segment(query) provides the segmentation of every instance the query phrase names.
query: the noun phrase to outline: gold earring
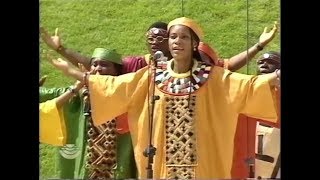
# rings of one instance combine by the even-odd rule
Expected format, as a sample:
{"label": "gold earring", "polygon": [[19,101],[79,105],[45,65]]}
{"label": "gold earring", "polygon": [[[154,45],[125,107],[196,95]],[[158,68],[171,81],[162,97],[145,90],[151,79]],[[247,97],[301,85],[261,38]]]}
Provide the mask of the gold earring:
{"label": "gold earring", "polygon": [[195,46],[193,50],[196,51],[196,47]]}

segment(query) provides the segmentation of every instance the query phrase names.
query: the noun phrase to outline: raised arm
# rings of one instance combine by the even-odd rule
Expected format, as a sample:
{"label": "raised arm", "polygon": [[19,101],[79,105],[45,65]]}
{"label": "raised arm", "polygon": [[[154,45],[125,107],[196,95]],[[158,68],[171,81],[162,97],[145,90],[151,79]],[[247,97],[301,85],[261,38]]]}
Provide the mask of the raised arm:
{"label": "raised arm", "polygon": [[60,146],[64,145],[66,142],[66,135],[67,137],[66,131],[64,115],[62,107],[80,90],[83,85],[83,84],[77,81],[74,86],[75,87],[70,87],[69,89],[59,96],[53,99],[47,100],[46,101],[39,104],[40,122],[40,142],[43,143]]}
{"label": "raised arm", "polygon": [[47,77],[46,75],[42,77],[41,78],[39,81],[39,103],[44,102],[48,100],[51,100],[61,95],[67,91],[67,88],[63,87],[58,88],[56,87],[50,88],[42,87]]}
{"label": "raised arm", "polygon": [[67,62],[60,58],[56,60],[54,58],[49,62],[66,75],[76,79],[88,85],[89,89],[90,99],[92,110],[92,115],[93,121],[95,125],[99,125],[113,119],[118,116],[128,111],[128,106],[134,102],[143,103],[148,89],[148,71],[147,73],[148,67],[141,69],[134,73],[130,73],[119,76],[99,75],[90,75],[90,73],[84,73],[72,66]]}
{"label": "raised arm", "polygon": [[67,91],[63,94],[56,98],[56,105],[58,109],[59,109],[75,95],[78,94],[79,90],[83,87],[83,83],[79,81],[77,81],[73,87],[69,87]]}
{"label": "raised arm", "polygon": [[39,102],[45,102],[45,101],[53,99],[61,95],[67,91],[67,87],[57,87],[49,88],[43,87],[39,87]]}
{"label": "raised arm", "polygon": [[248,54],[248,59],[249,61],[260,51],[270,42],[273,40],[278,29],[278,25],[276,21],[271,31],[269,32],[267,32],[268,27],[265,27],[263,33],[260,35],[259,42],[253,46],[246,50],[232,57],[228,60],[228,69],[231,71],[236,71],[246,65],[247,61],[247,56]]}
{"label": "raised arm", "polygon": [[84,83],[84,78],[86,74],[86,73],[70,64],[66,61],[60,58],[56,59],[54,59],[48,60],[53,66],[62,71],[65,75],[73,78]]}
{"label": "raised arm", "polygon": [[130,107],[135,108],[139,104],[144,103],[147,95],[148,89],[148,67],[145,67],[134,73],[130,73],[118,76],[96,75],[89,75],[88,82],[89,91],[90,95],[90,99],[92,110],[92,115],[93,121],[96,126],[106,122],[107,120],[111,120],[120,115],[126,112],[128,112]]}
{"label": "raised arm", "polygon": [[83,55],[71,49],[69,49],[63,46],[61,42],[61,40],[58,34],[58,28],[56,28],[54,36],[50,36],[46,30],[42,27],[40,27],[41,38],[48,47],[54,50],[58,53],[64,57],[75,66],[79,63],[83,64],[86,69],[89,70],[90,70],[90,58]]}

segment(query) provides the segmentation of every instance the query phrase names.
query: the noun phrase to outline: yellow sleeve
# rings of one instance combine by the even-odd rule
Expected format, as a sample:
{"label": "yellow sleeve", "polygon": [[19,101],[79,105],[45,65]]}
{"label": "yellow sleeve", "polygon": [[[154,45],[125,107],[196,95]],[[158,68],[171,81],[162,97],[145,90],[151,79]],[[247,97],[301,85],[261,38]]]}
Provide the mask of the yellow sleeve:
{"label": "yellow sleeve", "polygon": [[92,117],[95,126],[102,124],[109,120],[111,120],[120,115],[127,112],[129,106],[135,94],[143,94],[142,91],[146,91],[148,87],[147,85],[148,83],[147,79],[148,77],[148,66],[134,73],[130,73],[119,76],[95,75],[90,75],[88,83],[89,88]]}
{"label": "yellow sleeve", "polygon": [[235,109],[236,112],[244,114],[251,117],[260,119],[264,119],[268,121],[275,122],[277,121],[277,105],[274,93],[271,89],[269,84],[270,74],[256,76],[237,73],[231,72],[226,69],[224,76],[225,86],[226,92],[230,102]]}
{"label": "yellow sleeve", "polygon": [[62,146],[66,144],[66,130],[64,118],[62,110],[58,110],[56,106],[56,99],[53,99],[39,104],[40,120],[40,142],[43,143],[59,146]]}

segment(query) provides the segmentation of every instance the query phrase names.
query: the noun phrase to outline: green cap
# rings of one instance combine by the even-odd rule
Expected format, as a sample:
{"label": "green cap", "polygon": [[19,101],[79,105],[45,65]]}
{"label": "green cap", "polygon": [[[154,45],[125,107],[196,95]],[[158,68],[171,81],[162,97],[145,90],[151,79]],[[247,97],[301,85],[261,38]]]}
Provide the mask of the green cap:
{"label": "green cap", "polygon": [[118,64],[122,64],[121,55],[117,53],[115,49],[108,49],[100,48],[96,48],[93,53],[91,58],[98,58],[102,60],[108,61]]}

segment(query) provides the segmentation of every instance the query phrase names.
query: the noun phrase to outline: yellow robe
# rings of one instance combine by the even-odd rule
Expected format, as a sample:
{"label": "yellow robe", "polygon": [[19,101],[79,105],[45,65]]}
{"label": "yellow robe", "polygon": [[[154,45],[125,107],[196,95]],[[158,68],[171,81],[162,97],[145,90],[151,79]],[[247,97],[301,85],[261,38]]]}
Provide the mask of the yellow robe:
{"label": "yellow robe", "polygon": [[[266,75],[256,76],[234,73],[219,67],[213,67],[205,84],[192,94],[196,96],[195,103],[195,115],[193,119],[195,136],[196,151],[196,164],[193,165],[195,174],[194,178],[230,178],[230,172],[232,163],[233,151],[233,143],[237,121],[238,114],[242,113],[252,117],[268,120],[272,122],[276,122],[277,116],[273,95],[268,82],[270,75]],[[108,119],[112,119],[123,113],[128,112],[129,127],[132,137],[139,178],[146,178],[147,158],[143,156],[143,152],[148,145],[148,137],[149,133],[148,122],[148,66],[134,73],[131,73],[116,77],[91,75],[89,78],[89,87],[92,111],[92,115],[95,125],[99,125],[103,123]],[[166,158],[166,138],[171,138],[166,135],[166,128],[170,128],[165,126],[168,110],[166,100],[171,97],[179,97],[165,93],[155,87],[155,94],[161,97],[156,101],[155,110],[153,141],[153,145],[157,148],[153,166],[154,174],[153,178],[167,178],[168,168],[166,164],[170,158]],[[171,70],[170,72],[172,76],[183,78],[191,73],[176,74]]]}
{"label": "yellow robe", "polygon": [[53,99],[39,104],[40,122],[40,138],[39,138],[41,143],[44,143],[57,146],[62,146],[66,144],[66,129],[62,110],[58,110],[56,106],[56,99]]}

